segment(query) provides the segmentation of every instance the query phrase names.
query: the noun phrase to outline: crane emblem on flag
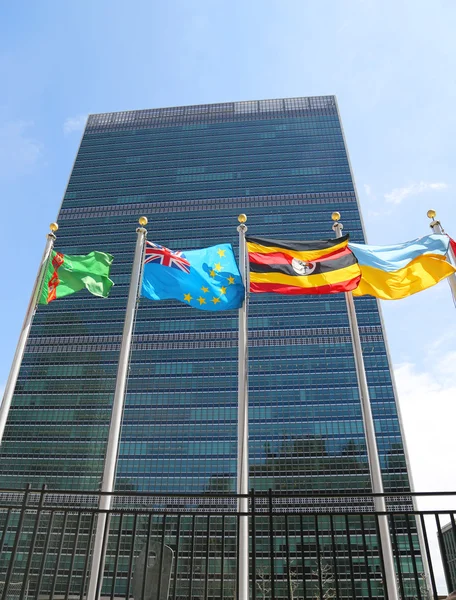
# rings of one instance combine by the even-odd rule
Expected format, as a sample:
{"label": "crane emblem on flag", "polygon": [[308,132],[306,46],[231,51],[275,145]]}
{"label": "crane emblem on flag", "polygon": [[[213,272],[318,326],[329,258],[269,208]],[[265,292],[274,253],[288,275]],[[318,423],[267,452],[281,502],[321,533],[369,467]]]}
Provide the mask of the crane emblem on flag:
{"label": "crane emblem on flag", "polygon": [[187,273],[190,273],[190,262],[185,257],[184,253],[181,251],[173,251],[165,247],[158,244],[154,244],[153,242],[147,241],[145,251],[145,258],[144,263],[154,263],[173,268],[178,269]]}
{"label": "crane emblem on flag", "polygon": [[292,263],[292,267],[297,274],[302,275],[310,275],[314,271],[316,267],[316,263],[312,262],[303,261],[297,258],[293,258]]}

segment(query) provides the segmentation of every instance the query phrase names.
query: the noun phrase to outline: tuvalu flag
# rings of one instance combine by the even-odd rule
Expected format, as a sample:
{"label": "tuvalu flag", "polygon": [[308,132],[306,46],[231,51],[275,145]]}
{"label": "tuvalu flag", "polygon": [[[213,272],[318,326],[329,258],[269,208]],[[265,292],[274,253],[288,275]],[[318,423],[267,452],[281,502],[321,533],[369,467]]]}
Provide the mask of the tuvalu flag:
{"label": "tuvalu flag", "polygon": [[176,299],[190,307],[206,311],[220,311],[241,308],[245,295],[245,290],[231,244],[220,244],[207,248],[184,251],[173,251],[161,245],[146,241],[141,295],[152,300]]}
{"label": "tuvalu flag", "polygon": [[304,241],[294,241],[271,239],[253,236],[246,237],[250,268],[250,291],[256,293],[303,294],[326,294],[351,291],[357,287],[361,276],[361,272],[356,258],[348,247],[349,235],[328,240]]}

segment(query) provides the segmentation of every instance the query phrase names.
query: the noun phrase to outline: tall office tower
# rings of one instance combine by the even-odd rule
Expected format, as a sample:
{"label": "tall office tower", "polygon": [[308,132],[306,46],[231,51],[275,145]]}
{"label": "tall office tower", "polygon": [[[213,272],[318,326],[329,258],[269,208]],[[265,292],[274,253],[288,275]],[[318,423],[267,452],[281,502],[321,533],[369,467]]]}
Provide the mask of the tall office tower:
{"label": "tall office tower", "polygon": [[[330,213],[337,209],[353,241],[363,242],[360,212],[335,97],[319,97],[240,102],[90,115],[58,217],[57,250],[70,254],[83,254],[95,249],[114,254],[112,277],[116,284],[107,300],[96,298],[83,292],[38,308],[26,350],[1,451],[0,470],[3,487],[46,484],[52,488],[96,490],[100,486],[138,217],[149,217],[148,238],[175,250],[193,249],[230,241],[237,250],[237,215],[247,213],[249,234],[275,238],[306,240],[332,237]],[[250,485],[259,490],[332,491],[371,490],[357,381],[344,295],[294,296],[251,294],[249,316]],[[196,310],[176,301],[154,302],[141,298],[137,314],[117,472],[117,490],[164,492],[235,491],[237,448],[237,311],[214,313]],[[409,490],[409,480],[382,324],[376,300],[366,297],[356,301],[385,489],[399,491]]]}

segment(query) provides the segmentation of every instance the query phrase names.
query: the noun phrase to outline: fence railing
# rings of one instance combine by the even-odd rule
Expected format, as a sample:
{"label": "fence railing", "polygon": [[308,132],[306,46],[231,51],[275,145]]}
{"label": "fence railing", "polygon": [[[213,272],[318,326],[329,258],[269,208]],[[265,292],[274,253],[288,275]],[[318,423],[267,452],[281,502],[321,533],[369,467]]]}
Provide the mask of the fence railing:
{"label": "fence railing", "polygon": [[[249,575],[251,600],[381,599],[388,598],[379,535],[379,516],[386,514],[389,523],[399,590],[402,599],[435,600],[449,588],[456,587],[456,494],[387,494],[387,514],[374,511],[372,495],[295,494],[249,493],[249,513],[237,513],[238,496],[226,494],[165,494],[115,493],[104,534],[105,554],[103,573],[91,575],[91,554],[98,511],[98,493],[29,489],[25,490],[0,490],[0,600],[20,600],[56,598],[84,599],[87,593],[89,577],[96,576],[101,597],[158,600],[217,600],[238,598],[238,531],[241,518],[248,518],[250,537]],[[416,496],[435,506],[430,510],[416,510]],[[448,506],[437,509],[445,498]]]}

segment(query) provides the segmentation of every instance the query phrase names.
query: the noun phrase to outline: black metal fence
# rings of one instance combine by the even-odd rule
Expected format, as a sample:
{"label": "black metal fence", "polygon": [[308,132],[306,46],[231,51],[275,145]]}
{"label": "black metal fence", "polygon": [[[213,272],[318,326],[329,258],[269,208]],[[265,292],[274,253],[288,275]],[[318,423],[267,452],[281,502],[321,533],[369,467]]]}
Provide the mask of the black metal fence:
{"label": "black metal fence", "polygon": [[[103,576],[98,575],[101,596],[110,599],[144,596],[156,600],[213,600],[238,598],[238,534],[240,518],[248,516],[250,536],[249,578],[251,600],[381,599],[388,598],[379,535],[379,517],[385,513],[374,512],[372,495],[283,495],[253,492],[249,494],[249,513],[237,513],[237,496],[224,494],[197,495],[115,494],[105,530],[105,556]],[[98,500],[98,493],[28,490],[0,490],[0,599],[85,598],[87,593]],[[451,583],[451,548],[456,546],[455,510],[415,510],[412,495],[387,495],[388,518],[401,599],[436,600]],[[437,546],[443,530],[454,538],[454,544],[441,544],[443,563]],[[147,557],[151,569],[148,575],[138,567]],[[438,500],[448,494],[418,494]]]}

